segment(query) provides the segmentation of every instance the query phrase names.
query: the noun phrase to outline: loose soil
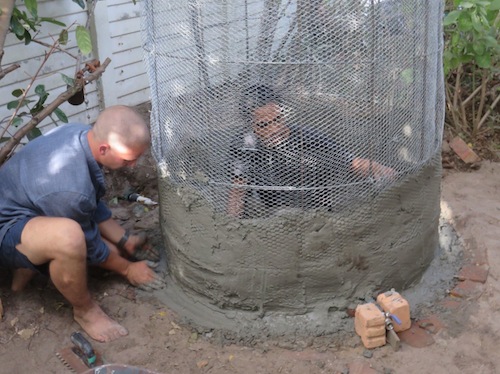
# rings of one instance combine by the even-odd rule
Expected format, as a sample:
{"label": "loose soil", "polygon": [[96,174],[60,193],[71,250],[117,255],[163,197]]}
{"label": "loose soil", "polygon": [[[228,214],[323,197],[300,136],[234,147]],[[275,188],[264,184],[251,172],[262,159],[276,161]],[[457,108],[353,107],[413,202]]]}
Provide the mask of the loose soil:
{"label": "loose soil", "polygon": [[[456,167],[445,170],[442,182],[442,200],[448,216],[465,245],[465,250],[481,249],[486,252],[489,263],[489,275],[485,285],[481,284],[466,299],[456,298],[452,308],[428,304],[425,313],[433,313],[446,326],[440,330],[437,323],[425,333],[433,336],[434,344],[418,349],[404,342],[397,353],[389,345],[369,351],[365,350],[354,332],[341,342],[327,338],[313,338],[291,343],[286,339],[242,344],[215,331],[208,334],[198,332],[151,294],[133,288],[116,275],[96,269],[90,269],[89,284],[92,293],[106,312],[129,329],[129,335],[110,343],[92,343],[107,363],[125,364],[165,374],[204,373],[224,374],[229,373],[253,374],[276,373],[478,373],[500,373],[500,356],[497,345],[500,337],[500,163],[484,161],[473,170],[462,165],[458,171]],[[3,303],[4,315],[0,323],[0,374],[49,373],[70,373],[54,354],[60,349],[71,345],[70,334],[81,329],[73,320],[70,306],[46,278],[36,277],[24,292],[14,296],[9,290],[10,274],[2,270],[0,274],[0,297]],[[135,231],[146,230],[155,246],[162,246],[157,208],[148,208],[138,203],[131,203],[120,198],[132,189],[154,200],[158,197],[155,171],[151,156],[147,154],[133,172],[108,172],[108,198],[115,217],[122,225]],[[437,289],[433,291],[445,298],[449,290]],[[461,162],[448,153],[445,158],[456,164]]]}

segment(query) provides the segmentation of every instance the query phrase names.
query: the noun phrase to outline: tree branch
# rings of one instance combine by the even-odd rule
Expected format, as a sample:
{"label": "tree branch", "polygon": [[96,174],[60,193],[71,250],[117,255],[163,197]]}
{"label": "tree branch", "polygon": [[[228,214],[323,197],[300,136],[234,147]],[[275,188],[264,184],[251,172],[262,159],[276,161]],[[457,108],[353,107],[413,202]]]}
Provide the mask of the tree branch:
{"label": "tree branch", "polygon": [[85,84],[97,80],[104,72],[111,61],[108,57],[94,72],[83,78],[76,80],[75,85],[69,88],[61,94],[52,102],[36,115],[26,124],[20,128],[4,146],[0,150],[0,165],[2,165],[12,153],[23,137],[25,136],[57,108],[71,97],[77,92],[81,90]]}

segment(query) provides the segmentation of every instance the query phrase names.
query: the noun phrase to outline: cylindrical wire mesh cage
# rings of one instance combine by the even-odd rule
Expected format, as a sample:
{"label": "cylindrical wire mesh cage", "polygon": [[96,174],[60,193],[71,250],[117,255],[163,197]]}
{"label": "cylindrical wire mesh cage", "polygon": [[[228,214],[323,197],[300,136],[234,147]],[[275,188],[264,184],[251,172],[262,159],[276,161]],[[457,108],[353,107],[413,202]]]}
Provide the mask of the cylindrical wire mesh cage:
{"label": "cylindrical wire mesh cage", "polygon": [[160,176],[161,226],[166,241],[168,264],[173,283],[197,302],[216,306],[220,310],[243,310],[263,315],[271,313],[302,314],[322,308],[341,310],[354,300],[387,288],[405,289],[418,279],[432,259],[438,243],[440,156],[443,116],[442,36],[441,32],[442,2],[429,0],[333,0],[318,1],[282,0],[145,0],[143,11],[143,42],[152,95],[151,123],[154,153]]}

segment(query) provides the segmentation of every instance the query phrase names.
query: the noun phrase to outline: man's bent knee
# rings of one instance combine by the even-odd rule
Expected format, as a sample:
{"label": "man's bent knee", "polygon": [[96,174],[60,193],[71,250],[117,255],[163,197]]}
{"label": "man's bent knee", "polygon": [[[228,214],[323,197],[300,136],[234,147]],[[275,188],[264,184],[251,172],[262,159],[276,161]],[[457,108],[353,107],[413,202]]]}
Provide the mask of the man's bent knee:
{"label": "man's bent knee", "polygon": [[39,265],[50,261],[60,256],[75,256],[79,258],[86,258],[86,251],[85,236],[79,224],[75,221],[67,218],[59,217],[36,217],[27,222],[22,233],[21,242],[17,247],[20,252],[24,254],[35,264]]}

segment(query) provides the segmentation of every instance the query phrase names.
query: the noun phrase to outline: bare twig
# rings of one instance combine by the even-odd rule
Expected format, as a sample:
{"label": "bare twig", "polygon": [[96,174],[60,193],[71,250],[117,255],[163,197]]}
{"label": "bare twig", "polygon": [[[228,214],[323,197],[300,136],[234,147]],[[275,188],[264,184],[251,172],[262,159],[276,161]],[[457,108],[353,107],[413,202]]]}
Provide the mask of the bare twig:
{"label": "bare twig", "polygon": [[460,93],[461,74],[462,70],[462,66],[460,64],[460,66],[457,70],[456,77],[454,93],[453,100],[453,107],[456,108],[458,107],[458,97]]}
{"label": "bare twig", "polygon": [[462,105],[466,106],[474,97],[480,91],[482,87],[480,86],[479,86],[462,102]]}
{"label": "bare twig", "polygon": [[3,59],[4,53],[3,49],[0,53],[0,80],[4,78],[6,75],[15,70],[19,68],[21,66],[18,64],[12,64],[8,67],[4,69],[2,68],[1,64]]}
{"label": "bare twig", "polygon": [[457,127],[463,130],[462,124],[460,119],[459,117],[460,115],[451,98],[455,96],[452,92],[451,88],[451,84],[446,82],[445,86],[446,88],[446,100],[448,109],[448,113],[450,113],[451,114],[454,127]]}
{"label": "bare twig", "polygon": [[498,95],[494,101],[489,107],[488,109],[484,115],[481,119],[477,126],[477,130],[478,130],[482,127],[493,110],[500,100],[500,95]]}
{"label": "bare twig", "polygon": [[[58,45],[54,48],[60,52],[64,53],[76,60],[77,56],[73,55],[63,48],[59,47],[59,45]],[[49,48],[53,47],[49,44],[41,41],[40,40],[32,39],[31,42],[33,42]]]}
{"label": "bare twig", "polygon": [[487,92],[486,94],[487,88],[488,79],[487,72],[483,71],[482,75],[481,86],[481,92],[479,106],[477,112],[476,117],[473,122],[474,126],[473,130],[474,134],[477,129],[479,129],[478,125],[481,121],[481,118],[486,100],[487,98]]}
{"label": "bare twig", "polygon": [[32,78],[26,89],[21,96],[19,100],[18,104],[16,108],[12,114],[10,119],[4,128],[1,134],[0,133],[0,138],[2,138],[7,130],[11,125],[14,119],[17,115],[21,107],[22,107],[30,89],[40,73],[41,70],[44,66],[56,48],[58,41],[55,41],[48,52],[45,54],[44,59],[37,70],[35,74]]}
{"label": "bare twig", "polygon": [[4,163],[5,161],[11,154],[19,143],[21,139],[25,136],[42,121],[48,116],[59,106],[66,101],[77,92],[81,90],[85,84],[97,80],[104,72],[111,61],[108,57],[95,71],[87,76],[87,77],[76,80],[75,85],[69,88],[30,120],[26,125],[22,126],[0,150],[0,165]]}

